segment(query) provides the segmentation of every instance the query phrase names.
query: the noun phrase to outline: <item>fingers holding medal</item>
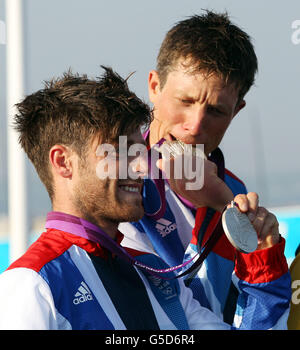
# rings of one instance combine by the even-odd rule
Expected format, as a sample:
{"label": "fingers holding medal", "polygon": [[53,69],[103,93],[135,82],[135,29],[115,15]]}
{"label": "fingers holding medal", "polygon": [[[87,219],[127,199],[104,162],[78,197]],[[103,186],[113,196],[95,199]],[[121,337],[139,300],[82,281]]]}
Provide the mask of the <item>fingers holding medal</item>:
{"label": "fingers holding medal", "polygon": [[259,206],[259,199],[258,195],[254,192],[250,192],[247,194],[240,194],[235,197],[234,200],[238,207],[241,212],[247,215],[255,230],[257,234],[258,239],[258,243],[257,250],[261,249],[268,248],[279,242],[280,238],[279,229],[279,224],[277,219],[275,215],[269,211],[264,207]]}

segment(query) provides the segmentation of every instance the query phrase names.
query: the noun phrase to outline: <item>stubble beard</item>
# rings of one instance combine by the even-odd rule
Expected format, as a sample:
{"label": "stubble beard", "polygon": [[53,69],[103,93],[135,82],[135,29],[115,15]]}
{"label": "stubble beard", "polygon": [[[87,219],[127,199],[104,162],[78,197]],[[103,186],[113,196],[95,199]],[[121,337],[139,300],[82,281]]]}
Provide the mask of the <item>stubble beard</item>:
{"label": "stubble beard", "polygon": [[108,187],[111,185],[110,180],[99,180],[96,176],[94,178],[84,170],[81,177],[81,181],[74,189],[74,204],[84,219],[97,225],[104,221],[116,224],[123,222],[132,222],[140,220],[144,214],[144,209],[141,201],[137,199],[133,202],[127,202],[123,199],[111,189]]}

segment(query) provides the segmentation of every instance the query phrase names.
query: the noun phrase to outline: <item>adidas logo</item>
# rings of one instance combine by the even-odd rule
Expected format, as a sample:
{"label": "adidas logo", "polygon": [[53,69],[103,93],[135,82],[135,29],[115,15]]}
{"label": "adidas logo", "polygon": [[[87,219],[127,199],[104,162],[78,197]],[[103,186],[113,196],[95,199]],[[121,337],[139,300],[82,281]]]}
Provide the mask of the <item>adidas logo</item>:
{"label": "adidas logo", "polygon": [[162,237],[164,237],[177,228],[176,224],[169,221],[163,218],[162,218],[158,220],[157,219],[157,223],[155,227],[159,233],[160,233]]}
{"label": "adidas logo", "polygon": [[82,281],[75,295],[74,294],[75,298],[73,300],[73,304],[77,305],[81,303],[83,303],[87,301],[93,300],[93,298],[91,294],[91,292],[85,282]]}
{"label": "adidas logo", "polygon": [[165,300],[168,300],[176,296],[177,294],[175,289],[173,289],[171,284],[167,281],[155,276],[149,276],[148,278],[153,284],[162,294],[164,296]]}

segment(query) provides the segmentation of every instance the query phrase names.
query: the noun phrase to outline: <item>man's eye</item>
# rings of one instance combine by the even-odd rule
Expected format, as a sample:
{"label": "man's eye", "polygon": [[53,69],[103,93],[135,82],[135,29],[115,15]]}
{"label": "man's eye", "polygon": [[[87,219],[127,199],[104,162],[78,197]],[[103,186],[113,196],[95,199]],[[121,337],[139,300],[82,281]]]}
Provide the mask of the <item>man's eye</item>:
{"label": "man's eye", "polygon": [[216,114],[221,115],[225,113],[221,110],[215,107],[212,107],[212,106],[208,108],[208,111],[214,114]]}
{"label": "man's eye", "polygon": [[191,104],[194,102],[192,100],[186,99],[181,99],[181,102],[184,104]]}

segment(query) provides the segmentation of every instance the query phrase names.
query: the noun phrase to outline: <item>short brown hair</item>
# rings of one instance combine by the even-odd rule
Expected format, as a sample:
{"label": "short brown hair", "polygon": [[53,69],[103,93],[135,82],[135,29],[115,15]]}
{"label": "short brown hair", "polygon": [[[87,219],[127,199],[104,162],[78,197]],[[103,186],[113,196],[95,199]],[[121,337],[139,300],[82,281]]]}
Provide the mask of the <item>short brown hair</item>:
{"label": "short brown hair", "polygon": [[128,89],[127,81],[122,78],[110,68],[101,66],[106,70],[101,78],[90,79],[85,75],[80,76],[69,71],[60,78],[45,82],[45,88],[26,97],[21,103],[17,104],[18,112],[14,119],[14,125],[19,134],[19,142],[33,164],[41,180],[44,184],[52,200],[53,196],[52,179],[49,167],[49,151],[53,145],[58,144],[69,146],[77,152],[81,158],[89,141],[98,134],[102,142],[115,142],[120,135],[128,135],[138,130],[142,125],[151,123],[151,115],[149,107]]}
{"label": "short brown hair", "polygon": [[234,82],[239,90],[239,97],[241,100],[253,84],[257,70],[257,58],[249,35],[235,25],[231,23],[227,13],[218,14],[211,11],[207,11],[202,15],[195,15],[177,23],[167,34],[161,46],[157,59],[157,69],[162,89],[167,79],[168,74],[176,65],[181,58],[191,60],[189,67],[196,71],[219,75],[226,82]]}

